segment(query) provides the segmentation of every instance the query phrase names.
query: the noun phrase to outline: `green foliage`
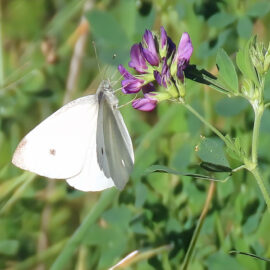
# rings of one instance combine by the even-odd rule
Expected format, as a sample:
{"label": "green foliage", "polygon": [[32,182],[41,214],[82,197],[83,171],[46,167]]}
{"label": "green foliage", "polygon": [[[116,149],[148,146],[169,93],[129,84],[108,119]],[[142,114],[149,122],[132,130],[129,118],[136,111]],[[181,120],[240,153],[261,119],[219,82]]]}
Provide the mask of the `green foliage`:
{"label": "green foliage", "polygon": [[259,84],[257,75],[253,65],[252,64],[250,56],[250,49],[251,45],[254,41],[254,37],[252,37],[244,46],[244,47],[239,50],[236,56],[236,62],[238,67],[244,76],[251,79],[255,85],[259,86],[257,85]]}
{"label": "green foliage", "polygon": [[[108,269],[134,250],[140,250],[143,255],[127,269],[145,270],[158,269],[179,269],[182,263],[206,198],[209,180],[216,180],[216,191],[196,246],[189,269],[199,270],[240,269],[254,270],[267,269],[266,263],[247,256],[230,254],[230,250],[244,251],[268,258],[270,241],[269,230],[270,215],[267,211],[261,194],[252,176],[244,170],[233,172],[229,181],[222,182],[235,168],[243,164],[243,156],[250,153],[252,124],[254,117],[249,105],[242,97],[228,98],[238,94],[244,76],[250,78],[251,85],[260,85],[249,54],[253,39],[246,43],[252,33],[258,33],[258,40],[269,40],[270,6],[268,1],[241,0],[209,1],[149,1],[103,0],[99,1],[57,0],[45,1],[13,0],[1,2],[0,68],[0,269],[34,269],[39,266],[48,269]],[[159,25],[164,25],[170,37],[177,43],[185,30],[190,34],[194,48],[189,69],[185,70],[187,95],[186,100],[202,115],[226,136],[227,145],[215,136],[211,130],[200,122],[181,105],[162,102],[155,111],[148,113],[134,111],[129,104],[121,110],[133,140],[136,159],[135,167],[127,187],[120,193],[113,189],[99,193],[83,193],[69,188],[65,181],[56,181],[51,185],[47,179],[15,168],[10,162],[16,146],[25,134],[62,105],[70,72],[70,65],[78,35],[82,29],[77,30],[83,14],[89,24],[89,32],[80,63],[77,80],[73,86],[73,98],[84,95],[96,89],[101,77],[115,73],[113,80],[118,80],[120,75],[114,72],[118,63],[128,66],[130,45],[140,42],[143,33],[146,28],[159,32]],[[269,107],[262,116],[261,135],[258,147],[259,156],[265,179],[269,179],[270,148],[269,131]],[[106,74],[99,74],[92,40],[97,48],[97,56],[102,68],[106,67]],[[270,101],[269,73],[265,83],[265,100]],[[120,105],[132,100],[130,96],[123,96],[119,90]],[[157,249],[170,244],[174,247],[161,250]],[[216,72],[215,67],[216,61],[220,70]],[[153,252],[148,258],[144,252]],[[88,11],[87,2],[93,4]],[[233,63],[235,57],[238,69]]]}
{"label": "green foliage", "polygon": [[232,61],[227,54],[223,49],[219,49],[217,56],[216,61],[219,71],[219,75],[218,75],[220,80],[231,89],[232,92],[237,94],[238,90],[238,79],[236,71],[234,65]]}

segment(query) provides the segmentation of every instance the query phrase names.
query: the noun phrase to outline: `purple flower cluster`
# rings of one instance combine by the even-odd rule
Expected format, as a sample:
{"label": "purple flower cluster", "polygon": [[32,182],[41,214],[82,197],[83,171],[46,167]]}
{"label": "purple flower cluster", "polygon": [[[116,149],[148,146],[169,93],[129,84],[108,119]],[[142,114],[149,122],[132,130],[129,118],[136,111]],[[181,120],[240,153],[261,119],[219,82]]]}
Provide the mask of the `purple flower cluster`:
{"label": "purple flower cluster", "polygon": [[134,100],[132,104],[133,108],[144,111],[150,111],[154,109],[159,101],[160,101],[159,94],[155,89],[155,83],[165,88],[166,91],[170,92],[172,88],[177,89],[177,85],[184,82],[184,69],[188,66],[190,58],[193,52],[193,48],[190,37],[185,31],[181,38],[177,49],[176,51],[176,46],[167,34],[163,26],[160,30],[160,38],[148,30],[145,31],[142,42],[138,44],[134,44],[131,49],[130,54],[131,59],[129,63],[129,67],[134,69],[137,75],[133,75],[126,70],[121,64],[118,68],[124,79],[121,81],[123,94],[133,94],[142,91],[144,97]]}

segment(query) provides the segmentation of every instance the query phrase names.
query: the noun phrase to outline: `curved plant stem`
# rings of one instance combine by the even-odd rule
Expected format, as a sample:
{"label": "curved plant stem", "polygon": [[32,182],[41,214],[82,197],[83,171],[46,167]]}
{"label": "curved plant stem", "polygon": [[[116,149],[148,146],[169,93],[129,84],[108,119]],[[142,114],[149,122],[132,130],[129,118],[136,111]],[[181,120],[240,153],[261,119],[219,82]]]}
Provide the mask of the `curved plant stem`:
{"label": "curved plant stem", "polygon": [[264,110],[262,109],[257,109],[259,110],[255,111],[255,117],[253,129],[252,142],[252,162],[257,165],[258,161],[258,149],[259,135],[261,120],[263,113]]}
{"label": "curved plant stem", "polygon": [[188,104],[183,103],[184,106],[194,115],[202,122],[211,130],[222,140],[224,141],[227,146],[228,142],[225,136],[217,129],[211,124],[203,117],[192,107]]}
{"label": "curved plant stem", "polygon": [[263,195],[263,196],[268,208],[269,213],[270,211],[270,197],[266,186],[257,167],[258,167],[258,153],[259,135],[261,120],[264,111],[264,107],[262,106],[255,109],[254,108],[255,116],[252,139],[251,162],[250,167],[251,168],[247,167],[249,170],[253,175]]}
{"label": "curved plant stem", "polygon": [[256,167],[253,171],[252,169],[251,172],[256,180],[259,187],[263,195],[265,201],[267,205],[268,210],[270,213],[270,199],[269,194],[266,187],[264,182],[262,178],[258,169]]}
{"label": "curved plant stem", "polygon": [[192,237],[191,241],[189,245],[188,250],[185,256],[183,265],[182,266],[181,270],[187,270],[189,265],[189,263],[193,254],[196,243],[199,235],[206,216],[208,212],[210,204],[212,200],[215,189],[215,183],[212,181],[208,190],[208,192],[206,200],[201,214],[197,225]]}
{"label": "curved plant stem", "polygon": [[265,104],[265,109],[269,107],[270,107],[270,103],[266,103],[268,104]]}

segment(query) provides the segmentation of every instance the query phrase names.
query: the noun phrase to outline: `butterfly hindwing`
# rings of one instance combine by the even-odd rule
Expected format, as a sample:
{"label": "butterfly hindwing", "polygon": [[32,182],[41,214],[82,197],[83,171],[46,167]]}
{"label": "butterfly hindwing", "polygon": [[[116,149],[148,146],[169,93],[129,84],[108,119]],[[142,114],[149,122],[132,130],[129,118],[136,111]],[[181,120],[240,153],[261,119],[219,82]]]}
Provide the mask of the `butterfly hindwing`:
{"label": "butterfly hindwing", "polygon": [[[102,131],[103,137],[99,140],[104,143],[98,144],[98,155],[102,156],[101,155],[103,151],[106,157],[105,159],[100,158],[103,162],[99,163],[105,174],[111,177],[115,184],[118,189],[123,189],[127,182],[133,168],[134,158],[133,150],[131,140],[126,127],[123,120],[121,113],[108,102],[105,95],[100,103],[100,108],[99,117],[103,117],[103,120],[97,122],[102,123],[103,133]],[[103,150],[100,148],[104,148]]]}

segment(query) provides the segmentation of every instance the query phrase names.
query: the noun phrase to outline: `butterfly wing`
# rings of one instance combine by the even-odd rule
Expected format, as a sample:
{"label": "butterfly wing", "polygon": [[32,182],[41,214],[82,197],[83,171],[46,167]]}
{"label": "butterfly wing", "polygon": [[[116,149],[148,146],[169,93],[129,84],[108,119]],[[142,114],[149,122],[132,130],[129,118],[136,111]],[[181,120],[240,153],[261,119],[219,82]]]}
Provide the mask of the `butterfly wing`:
{"label": "butterfly wing", "polygon": [[96,137],[96,133],[92,130],[96,130],[98,110],[99,105],[95,95],[90,95],[73,101],[65,105],[38,125],[38,126],[28,133],[18,146],[13,156],[12,163],[18,167],[50,178],[69,178],[76,175],[81,171],[88,152],[91,134]]}
{"label": "butterfly wing", "polygon": [[113,181],[110,176],[106,176],[99,166],[97,159],[97,155],[96,132],[96,127],[91,134],[89,148],[88,147],[86,158],[84,162],[83,168],[79,174],[66,180],[69,185],[79,190],[84,191],[100,191],[111,187],[115,185]]}
{"label": "butterfly wing", "polygon": [[100,102],[100,105],[98,119],[98,125],[97,150],[98,162],[100,167],[106,176],[111,178],[118,189],[123,189],[127,182],[133,168],[134,160],[134,156],[132,144],[128,131],[124,122],[121,114],[118,110],[113,108],[112,106],[107,100],[105,96],[103,96]]}

